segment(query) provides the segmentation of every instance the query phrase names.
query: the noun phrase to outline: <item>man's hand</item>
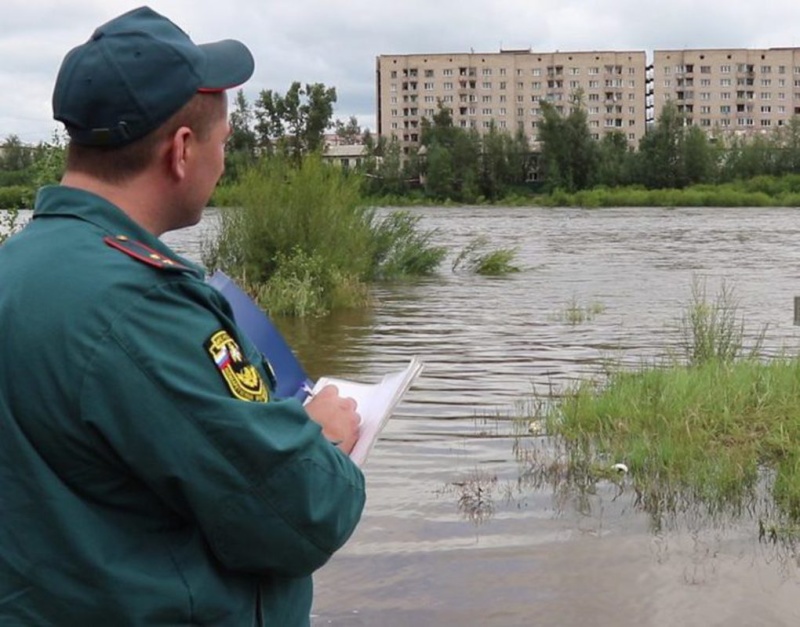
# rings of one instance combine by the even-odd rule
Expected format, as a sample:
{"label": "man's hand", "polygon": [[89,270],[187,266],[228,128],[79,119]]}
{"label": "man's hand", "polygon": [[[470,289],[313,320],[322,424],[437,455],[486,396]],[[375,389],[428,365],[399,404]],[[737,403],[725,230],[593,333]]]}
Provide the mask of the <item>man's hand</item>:
{"label": "man's hand", "polygon": [[333,385],[327,385],[321,390],[305,405],[305,409],[312,419],[322,426],[323,435],[338,446],[344,453],[349,454],[358,438],[359,434],[360,416],[356,411],[357,407],[356,401],[351,398],[339,396],[337,387]]}

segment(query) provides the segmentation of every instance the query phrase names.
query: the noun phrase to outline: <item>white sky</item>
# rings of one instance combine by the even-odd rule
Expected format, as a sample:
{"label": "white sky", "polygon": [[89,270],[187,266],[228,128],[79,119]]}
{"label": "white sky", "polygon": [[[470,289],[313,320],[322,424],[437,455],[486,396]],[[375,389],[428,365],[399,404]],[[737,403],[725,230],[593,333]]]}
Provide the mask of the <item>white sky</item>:
{"label": "white sky", "polygon": [[[256,73],[243,90],[252,103],[263,88],[285,93],[294,79],[304,83],[321,82],[338,90],[335,117],[345,120],[354,114],[364,127],[375,128],[375,59],[376,55],[447,52],[497,52],[501,48],[530,48],[534,51],[646,50],[650,57],[653,49],[739,47],[745,48],[800,47],[800,0],[673,0],[656,2],[652,0],[178,0],[151,0],[148,5],[180,25],[198,44],[233,37],[249,45],[256,59]],[[95,27],[123,12],[141,5],[142,0],[0,0],[0,141],[14,133],[27,143],[49,139],[59,126],[51,117],[51,87],[64,53],[89,38]]]}

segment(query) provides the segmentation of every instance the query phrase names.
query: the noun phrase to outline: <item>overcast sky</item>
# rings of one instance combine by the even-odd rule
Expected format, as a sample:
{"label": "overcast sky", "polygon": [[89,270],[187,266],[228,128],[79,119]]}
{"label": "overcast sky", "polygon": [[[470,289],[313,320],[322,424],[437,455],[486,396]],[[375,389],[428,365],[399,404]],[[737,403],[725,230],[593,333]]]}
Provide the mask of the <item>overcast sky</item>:
{"label": "overcast sky", "polygon": [[[257,62],[254,77],[243,89],[251,103],[263,88],[285,93],[292,81],[317,82],[336,87],[338,95],[335,116],[344,120],[354,114],[364,127],[375,128],[375,59],[376,55],[448,52],[497,52],[501,48],[529,48],[537,52],[599,50],[647,50],[649,58],[655,49],[740,47],[800,47],[800,0],[674,0],[658,3],[636,0],[151,0],[148,5],[180,25],[198,44],[225,38],[239,38],[251,48]],[[143,4],[132,0],[0,0],[0,141],[13,133],[28,143],[49,139],[59,126],[51,117],[50,99],[53,81],[63,56],[70,48],[88,39],[95,27],[119,14]]]}

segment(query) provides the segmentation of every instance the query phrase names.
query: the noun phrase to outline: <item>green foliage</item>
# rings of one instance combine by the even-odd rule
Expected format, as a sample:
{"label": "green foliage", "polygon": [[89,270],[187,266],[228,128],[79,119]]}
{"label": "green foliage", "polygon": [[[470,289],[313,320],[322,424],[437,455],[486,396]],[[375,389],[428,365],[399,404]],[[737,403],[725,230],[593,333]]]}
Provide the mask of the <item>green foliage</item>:
{"label": "green foliage", "polygon": [[580,101],[581,94],[577,93],[573,97],[568,115],[565,119],[554,104],[546,101],[540,102],[543,118],[539,127],[539,140],[542,146],[542,156],[547,184],[550,189],[560,188],[570,192],[590,187],[596,179],[599,163],[600,150],[597,142],[593,140],[589,131],[586,112]]}
{"label": "green foliage", "polygon": [[339,269],[328,264],[322,256],[295,249],[287,255],[282,253],[278,255],[275,272],[266,283],[260,284],[256,290],[257,300],[273,315],[284,315],[306,317],[323,315],[336,308],[365,305],[368,301],[368,294],[366,285],[353,276],[343,275]]}
{"label": "green foliage", "polygon": [[15,185],[14,186],[0,187],[0,210],[12,210],[29,208],[33,206],[34,194],[33,188],[29,186]]}
{"label": "green foliage", "polygon": [[284,157],[263,158],[254,168],[243,174],[238,185],[229,190],[230,199],[238,209],[223,210],[219,239],[207,249],[204,259],[207,265],[247,276],[250,281],[258,283],[266,281],[277,269],[281,256],[293,256],[298,250],[309,256],[318,255],[345,273],[360,277],[368,276],[370,231],[368,212],[362,207],[358,178],[346,176],[336,168],[327,166],[317,157],[304,159],[297,168]]}
{"label": "green foliage", "polygon": [[786,177],[761,177],[754,183],[743,181],[713,185],[696,185],[681,189],[646,189],[640,186],[629,186],[613,188],[598,187],[571,193],[558,189],[550,194],[537,196],[535,201],[545,206],[616,207],[645,207],[649,206],[672,207],[684,206],[703,207],[750,207],[773,206],[791,207],[800,206],[800,192],[791,191],[797,184],[797,179],[793,174]]}
{"label": "green foliage", "polygon": [[46,185],[57,184],[65,171],[67,138],[65,131],[55,131],[50,141],[38,144],[34,151],[34,158],[31,166],[33,187],[37,188]]}
{"label": "green foliage", "polygon": [[371,220],[373,243],[371,279],[388,279],[409,276],[422,276],[432,274],[440,265],[447,251],[446,247],[433,245],[433,241],[439,231],[433,230],[420,230],[419,226],[420,216],[414,216],[402,211],[395,211],[382,218],[378,218],[373,214]]}
{"label": "green foliage", "polygon": [[325,163],[316,155],[305,159],[298,165],[283,157],[264,158],[254,167],[243,173],[238,183],[223,188],[215,198],[216,202],[230,207],[221,211],[220,232],[205,247],[202,260],[210,269],[219,268],[242,281],[250,290],[266,299],[261,303],[268,311],[303,315],[316,315],[337,308],[363,305],[368,282],[382,278],[431,273],[442,259],[445,250],[430,244],[435,232],[421,232],[417,227],[418,219],[399,212],[380,219],[374,209],[364,206],[360,178]]}
{"label": "green foliage", "polygon": [[[4,243],[6,239],[16,231],[18,223],[19,214],[17,208],[12,208],[10,209],[0,209],[0,246]],[[0,193],[4,190],[0,189]]]}
{"label": "green foliage", "polygon": [[500,276],[521,271],[520,268],[512,263],[516,257],[518,251],[513,248],[504,248],[487,251],[485,249],[489,243],[488,238],[483,234],[472,239],[455,258],[452,264],[452,271],[463,269],[471,273],[489,276]]}
{"label": "green foliage", "polygon": [[[610,370],[602,381],[581,381],[542,411],[547,433],[554,437],[558,455],[567,462],[558,475],[580,491],[607,477],[614,462],[622,462],[629,470],[626,480],[631,482],[637,495],[637,503],[661,524],[665,515],[704,508],[713,515],[725,512],[735,514],[763,505],[757,496],[758,483],[766,478],[776,507],[766,507],[768,517],[778,511],[779,527],[796,529],[800,518],[800,466],[796,446],[800,425],[796,409],[800,401],[800,362],[799,358],[757,359],[763,331],[750,352],[743,350],[744,324],[737,315],[737,303],[732,291],[723,284],[713,303],[706,298],[704,285],[695,279],[690,303],[682,320],[686,361],[675,360],[634,370]],[[759,533],[764,533],[762,517]]]}
{"label": "green foliage", "polygon": [[303,155],[321,151],[324,145],[324,132],[332,126],[333,106],[337,99],[336,90],[321,83],[307,84],[302,88],[300,82],[294,81],[284,96],[270,90],[263,90],[255,104],[255,115],[257,122],[255,126],[259,147],[269,153],[276,151],[293,159],[299,163]]}
{"label": "green foliage", "polygon": [[[695,366],[710,362],[730,363],[742,357],[745,333],[744,321],[738,317],[738,303],[733,290],[723,281],[714,300],[710,301],[707,296],[706,283],[695,276],[692,287],[691,302],[681,317],[679,325],[682,337],[682,348],[689,364]],[[757,344],[751,351],[751,356],[757,356],[766,331],[765,327],[761,332]]]}

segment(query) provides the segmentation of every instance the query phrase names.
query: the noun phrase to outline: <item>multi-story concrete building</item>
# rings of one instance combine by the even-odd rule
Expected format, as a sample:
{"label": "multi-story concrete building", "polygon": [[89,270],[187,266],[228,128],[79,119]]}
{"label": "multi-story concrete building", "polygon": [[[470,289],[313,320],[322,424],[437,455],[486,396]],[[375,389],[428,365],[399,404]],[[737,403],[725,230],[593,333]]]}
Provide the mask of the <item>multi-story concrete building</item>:
{"label": "multi-story concrete building", "polygon": [[793,115],[800,115],[800,48],[772,48],[768,49],[695,49],[654,51],[652,65],[648,65],[645,51],[602,51],[538,53],[527,50],[509,50],[493,53],[382,55],[377,58],[377,128],[379,135],[398,137],[407,151],[419,144],[422,118],[433,116],[440,102],[451,110],[455,125],[485,131],[494,123],[498,128],[513,131],[522,128],[535,149],[542,114],[540,102],[547,99],[561,114],[568,114],[572,96],[580,92],[592,135],[598,139],[610,131],[622,131],[631,146],[637,146],[649,123],[658,119],[666,102],[671,99],[685,116],[685,123],[695,125],[709,132],[755,133],[783,127]]}
{"label": "multi-story concrete building", "polygon": [[766,132],[786,125],[791,117],[800,113],[800,48],[771,48],[767,49],[721,49],[655,50],[653,60],[653,92],[654,114],[657,120],[667,100],[672,100],[684,115],[686,123],[698,126],[706,131],[743,133]]}
{"label": "multi-story concrete building", "polygon": [[479,53],[382,55],[377,58],[377,130],[381,136],[397,136],[407,151],[419,144],[422,118],[433,116],[439,103],[452,110],[454,125],[464,128],[475,128],[484,133],[493,123],[499,128],[514,132],[521,127],[534,147],[537,139],[537,127],[542,118],[540,102],[547,99],[561,114],[568,114],[572,95],[580,93],[587,112],[590,131],[598,140],[605,132],[622,131],[634,147],[645,132],[646,111],[646,53],[642,51],[606,51],[538,53],[527,50],[505,50],[498,53]]}

